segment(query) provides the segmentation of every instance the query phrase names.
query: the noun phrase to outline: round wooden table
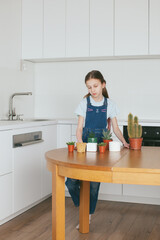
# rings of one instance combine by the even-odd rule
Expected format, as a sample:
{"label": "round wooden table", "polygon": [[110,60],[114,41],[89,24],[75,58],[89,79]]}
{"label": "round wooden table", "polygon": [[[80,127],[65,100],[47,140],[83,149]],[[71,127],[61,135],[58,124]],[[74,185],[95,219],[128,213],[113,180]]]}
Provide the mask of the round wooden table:
{"label": "round wooden table", "polygon": [[160,147],[143,147],[142,150],[136,151],[124,148],[119,152],[112,152],[106,151],[105,153],[91,152],[79,153],[76,151],[69,153],[67,148],[63,148],[50,151],[45,154],[48,170],[52,172],[52,240],[65,240],[65,177],[81,180],[80,195],[79,220],[79,231],[82,233],[89,233],[89,207],[90,185],[90,181],[100,182],[115,183],[140,184],[151,185],[160,185]]}

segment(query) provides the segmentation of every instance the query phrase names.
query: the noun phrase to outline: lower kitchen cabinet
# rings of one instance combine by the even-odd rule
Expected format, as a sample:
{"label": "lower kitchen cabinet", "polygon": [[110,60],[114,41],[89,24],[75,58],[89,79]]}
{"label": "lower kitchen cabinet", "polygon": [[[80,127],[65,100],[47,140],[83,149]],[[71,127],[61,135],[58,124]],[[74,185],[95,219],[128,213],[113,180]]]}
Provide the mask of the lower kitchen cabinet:
{"label": "lower kitchen cabinet", "polygon": [[69,124],[58,124],[57,127],[57,148],[62,148],[67,147],[66,142],[68,142],[72,141],[71,132],[71,126],[73,125]]}
{"label": "lower kitchen cabinet", "polygon": [[51,193],[52,189],[52,179],[51,174],[48,170],[46,166],[45,152],[56,148],[56,136],[57,138],[56,129],[56,125],[49,125],[45,126],[38,127],[21,129],[14,132],[14,135],[25,133],[33,132],[42,131],[42,139],[45,141],[27,146],[14,148],[13,152],[14,158],[14,167],[13,171],[14,177],[14,212],[21,210],[29,206],[42,199]]}
{"label": "lower kitchen cabinet", "polygon": [[10,173],[12,170],[12,130],[7,130],[3,131],[0,131],[0,175],[5,175],[3,174]]}
{"label": "lower kitchen cabinet", "polygon": [[0,176],[0,223],[1,225],[1,221],[9,216],[13,213],[13,198],[12,181],[12,173],[7,174],[2,176]]}
{"label": "lower kitchen cabinet", "polygon": [[44,141],[43,147],[42,160],[42,197],[44,197],[52,193],[52,175],[50,171],[48,171],[46,164],[45,154],[46,152],[56,148],[57,144],[57,126],[55,125],[50,125],[48,126],[44,126],[42,132],[43,137]]}
{"label": "lower kitchen cabinet", "polygon": [[35,144],[23,147],[17,148],[15,148],[14,153],[14,212],[16,212],[28,206],[41,199],[41,169],[42,155],[42,151],[41,151],[43,143],[38,143],[40,144]]}

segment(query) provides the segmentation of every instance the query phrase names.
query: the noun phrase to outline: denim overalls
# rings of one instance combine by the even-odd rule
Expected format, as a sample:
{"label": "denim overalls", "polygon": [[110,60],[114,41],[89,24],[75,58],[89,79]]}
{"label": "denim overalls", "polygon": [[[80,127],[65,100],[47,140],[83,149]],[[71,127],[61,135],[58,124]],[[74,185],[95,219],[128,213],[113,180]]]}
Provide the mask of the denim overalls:
{"label": "denim overalls", "polygon": [[[87,139],[90,132],[94,132],[96,137],[97,137],[98,142],[102,142],[102,133],[103,129],[106,129],[107,125],[107,100],[108,99],[104,98],[104,104],[101,106],[92,106],[90,102],[90,97],[88,97],[87,100],[87,108],[86,113],[85,126],[83,129],[83,133],[82,138],[83,142],[87,142]],[[66,183],[66,185],[68,189],[73,201],[75,205],[75,206],[79,206],[80,183],[80,181],[75,179],[67,178]],[[100,184],[101,183],[95,182],[90,182],[90,214],[93,214],[95,210],[97,201],[98,199],[98,195]]]}

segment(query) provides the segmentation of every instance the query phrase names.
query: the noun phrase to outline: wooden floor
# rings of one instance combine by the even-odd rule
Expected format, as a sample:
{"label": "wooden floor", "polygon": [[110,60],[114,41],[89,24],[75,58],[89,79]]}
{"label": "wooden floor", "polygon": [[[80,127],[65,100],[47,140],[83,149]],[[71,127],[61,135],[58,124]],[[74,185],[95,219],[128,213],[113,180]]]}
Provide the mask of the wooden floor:
{"label": "wooden floor", "polygon": [[[80,234],[78,230],[75,228],[78,222],[78,208],[75,208],[70,198],[66,198],[66,240],[160,240],[160,206],[153,205],[139,204],[125,203],[106,201],[98,201],[98,202],[95,214],[93,215],[90,227],[90,233],[86,234]],[[40,204],[17,217],[7,223],[0,226],[0,240],[51,240],[51,197]]]}

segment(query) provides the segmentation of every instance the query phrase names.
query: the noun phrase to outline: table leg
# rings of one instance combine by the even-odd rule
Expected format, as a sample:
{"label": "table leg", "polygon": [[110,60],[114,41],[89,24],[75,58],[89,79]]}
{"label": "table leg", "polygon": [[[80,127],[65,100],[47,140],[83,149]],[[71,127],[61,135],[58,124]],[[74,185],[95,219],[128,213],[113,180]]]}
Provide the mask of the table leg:
{"label": "table leg", "polygon": [[89,231],[89,213],[90,197],[90,182],[86,181],[81,181],[80,192],[80,199],[79,216],[79,231],[82,233],[88,233]]}
{"label": "table leg", "polygon": [[65,177],[59,176],[58,173],[58,166],[54,165],[54,166],[52,169],[52,240],[65,240]]}

